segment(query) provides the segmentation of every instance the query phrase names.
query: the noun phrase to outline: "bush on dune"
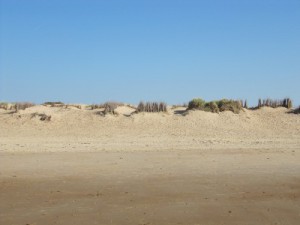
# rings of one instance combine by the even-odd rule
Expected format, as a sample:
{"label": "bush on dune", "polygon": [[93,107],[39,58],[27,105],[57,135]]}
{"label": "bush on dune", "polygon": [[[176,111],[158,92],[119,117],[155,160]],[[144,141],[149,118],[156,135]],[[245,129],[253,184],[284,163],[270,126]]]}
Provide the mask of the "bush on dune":
{"label": "bush on dune", "polygon": [[188,109],[196,109],[203,110],[205,106],[205,101],[203,99],[199,98],[196,98],[192,100],[188,103]]}
{"label": "bush on dune", "polygon": [[211,112],[216,113],[224,111],[231,111],[234,113],[239,113],[242,108],[242,102],[240,101],[224,99],[216,101],[206,102],[202,99],[201,98],[197,98],[192,100],[191,100],[188,105],[188,110],[194,109]]}
{"label": "bush on dune", "polygon": [[217,103],[219,109],[221,112],[224,111],[232,111],[232,112],[237,114],[241,111],[242,107],[242,105],[240,101],[224,99],[221,100],[216,102],[216,105]]}

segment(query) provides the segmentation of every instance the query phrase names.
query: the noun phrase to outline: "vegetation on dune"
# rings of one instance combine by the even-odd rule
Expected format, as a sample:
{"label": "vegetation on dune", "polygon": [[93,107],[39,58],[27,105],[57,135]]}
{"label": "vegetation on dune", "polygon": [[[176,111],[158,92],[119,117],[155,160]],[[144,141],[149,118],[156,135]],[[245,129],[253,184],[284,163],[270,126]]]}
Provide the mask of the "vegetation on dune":
{"label": "vegetation on dune", "polygon": [[104,105],[104,112],[103,110],[104,115],[108,114],[112,114],[117,115],[117,112],[115,111],[120,104],[115,102],[106,102]]}
{"label": "vegetation on dune", "polygon": [[93,104],[88,107],[92,110],[99,109],[105,109],[105,107],[108,111],[112,111],[109,109],[116,108],[119,106],[124,106],[124,103],[118,102],[106,102],[102,104]]}
{"label": "vegetation on dune", "polygon": [[50,105],[52,107],[58,106],[62,106],[66,105],[62,102],[59,101],[55,102],[46,102],[41,105],[47,105],[45,106]]}
{"label": "vegetation on dune", "polygon": [[293,104],[292,105],[292,100],[289,98],[285,98],[281,100],[265,99],[260,99],[258,100],[258,104],[256,108],[257,109],[261,108],[262,107],[270,107],[275,108],[280,107],[284,107],[288,109],[292,108]]}
{"label": "vegetation on dune", "polygon": [[196,98],[192,100],[188,103],[188,109],[195,109],[204,110],[205,106],[205,101],[203,99],[199,98]]}
{"label": "vegetation on dune", "polygon": [[114,102],[107,102],[103,104],[93,105],[90,106],[92,110],[97,109],[104,109],[103,111],[97,112],[97,114],[104,115],[110,114],[114,115],[118,115],[118,114],[115,110],[120,106],[124,106],[124,103]]}
{"label": "vegetation on dune", "polygon": [[188,110],[196,109],[199,110],[211,112],[216,113],[224,111],[231,111],[234,113],[239,113],[242,108],[242,101],[232,100],[224,99],[216,101],[205,102],[203,99],[199,98],[194,98],[196,99],[191,100],[188,105]]}
{"label": "vegetation on dune", "polygon": [[27,108],[34,106],[35,104],[28,102],[23,102],[11,103],[7,103],[4,102],[0,103],[0,108],[7,110],[15,110],[13,111],[18,112],[20,110],[25,110]]}
{"label": "vegetation on dune", "polygon": [[35,105],[35,104],[28,102],[19,102],[17,103],[16,103],[13,105],[13,109],[17,112],[20,110],[26,110],[24,109],[29,108]]}
{"label": "vegetation on dune", "polygon": [[140,102],[137,108],[136,112],[152,112],[150,113],[159,112],[167,112],[167,104],[163,102],[149,102],[143,103],[145,102]]}

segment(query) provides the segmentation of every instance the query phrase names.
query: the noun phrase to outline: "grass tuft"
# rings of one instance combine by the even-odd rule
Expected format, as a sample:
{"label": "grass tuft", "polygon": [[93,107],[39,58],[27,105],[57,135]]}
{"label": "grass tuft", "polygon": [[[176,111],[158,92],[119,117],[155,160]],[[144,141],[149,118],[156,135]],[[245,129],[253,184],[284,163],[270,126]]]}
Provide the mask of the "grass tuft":
{"label": "grass tuft", "polygon": [[137,112],[152,112],[150,113],[157,112],[167,112],[167,104],[163,102],[149,102],[143,103],[145,102],[140,102],[137,108]]}

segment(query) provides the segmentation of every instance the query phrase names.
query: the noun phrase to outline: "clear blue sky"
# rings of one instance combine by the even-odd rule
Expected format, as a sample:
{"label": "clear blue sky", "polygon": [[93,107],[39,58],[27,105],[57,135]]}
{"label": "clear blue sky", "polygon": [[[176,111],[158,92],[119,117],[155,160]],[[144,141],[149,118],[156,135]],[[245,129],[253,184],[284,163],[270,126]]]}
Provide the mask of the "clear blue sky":
{"label": "clear blue sky", "polygon": [[38,103],[50,100],[69,102],[97,103],[108,100],[113,100],[136,103],[142,100],[163,100],[171,104],[187,102],[194,97],[201,97],[207,100],[223,98],[236,98],[247,99],[253,105],[259,97],[269,97],[276,98],[291,97],[296,104],[300,104],[300,0],[120,0],[1,0],[0,33],[0,100],[11,101],[32,101]]}

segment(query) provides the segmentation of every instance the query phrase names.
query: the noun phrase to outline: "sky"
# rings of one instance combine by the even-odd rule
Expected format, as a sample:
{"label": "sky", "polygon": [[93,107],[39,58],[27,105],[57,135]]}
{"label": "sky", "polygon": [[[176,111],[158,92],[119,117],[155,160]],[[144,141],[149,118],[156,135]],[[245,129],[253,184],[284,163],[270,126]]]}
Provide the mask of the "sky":
{"label": "sky", "polygon": [[237,99],[247,99],[250,104],[256,105],[258,98],[277,98],[291,97],[296,105],[300,105],[300,0],[119,0],[0,0],[0,101],[29,101],[37,103],[48,101],[62,101],[68,103],[99,103],[107,101],[117,101],[136,104],[141,100],[148,101],[164,101],[170,104],[178,104],[185,103],[196,97],[211,100],[224,98]]}

